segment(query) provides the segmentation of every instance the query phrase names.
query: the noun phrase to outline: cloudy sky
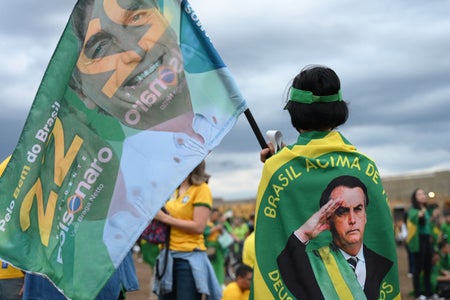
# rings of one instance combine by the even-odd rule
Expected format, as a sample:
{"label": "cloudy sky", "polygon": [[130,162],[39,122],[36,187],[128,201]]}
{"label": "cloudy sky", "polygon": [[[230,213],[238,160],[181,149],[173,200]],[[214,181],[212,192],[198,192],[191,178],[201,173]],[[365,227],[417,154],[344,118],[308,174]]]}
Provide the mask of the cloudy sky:
{"label": "cloudy sky", "polygon": [[[286,143],[293,143],[298,135],[291,126],[287,112],[282,110],[284,93],[289,82],[307,64],[324,64],[334,69],[340,75],[344,99],[350,104],[350,119],[340,130],[356,146],[376,161],[382,176],[387,176],[450,169],[450,23],[450,2],[442,0],[428,1],[347,1],[324,0],[320,1],[292,0],[271,1],[265,0],[191,0],[192,5],[219,53],[233,74],[262,132],[275,128],[282,132]],[[0,1],[0,138],[1,142],[0,159],[4,159],[15,147],[44,72],[74,5],[74,0],[21,1]],[[228,200],[255,197],[262,166],[259,160],[260,146],[243,114],[236,126],[207,160],[207,169],[212,176],[210,184],[214,195]]]}

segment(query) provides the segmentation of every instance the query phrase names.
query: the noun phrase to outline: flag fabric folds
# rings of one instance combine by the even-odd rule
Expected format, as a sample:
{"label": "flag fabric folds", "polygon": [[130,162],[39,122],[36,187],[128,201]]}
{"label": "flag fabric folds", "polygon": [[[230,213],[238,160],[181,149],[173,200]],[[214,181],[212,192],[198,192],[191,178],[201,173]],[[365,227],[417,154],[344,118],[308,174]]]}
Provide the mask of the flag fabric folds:
{"label": "flag fabric folds", "polygon": [[181,182],[221,141],[247,106],[230,73],[211,43],[197,16],[187,1],[167,0],[78,0],[43,78],[17,146],[0,182],[0,258],[19,268],[46,276],[70,299],[93,299],[120,263],[148,223]]}

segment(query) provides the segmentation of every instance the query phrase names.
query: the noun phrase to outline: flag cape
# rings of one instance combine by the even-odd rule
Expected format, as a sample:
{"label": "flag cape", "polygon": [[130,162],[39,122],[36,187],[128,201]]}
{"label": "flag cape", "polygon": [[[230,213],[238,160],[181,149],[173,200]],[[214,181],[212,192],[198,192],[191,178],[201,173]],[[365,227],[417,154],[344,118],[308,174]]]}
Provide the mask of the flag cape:
{"label": "flag cape", "polygon": [[148,223],[176,188],[195,166],[200,163],[234,125],[238,117],[247,107],[227,68],[212,45],[197,16],[187,1],[165,0],[161,1],[143,0],[79,0],[75,7],[45,73],[16,148],[0,182],[0,258],[21,269],[47,276],[70,299],[93,299],[120,263]]}
{"label": "flag cape", "polygon": [[[324,135],[311,138],[306,133],[301,135],[296,144],[284,148],[265,162],[262,176],[258,190],[256,209],[255,240],[256,264],[254,268],[254,279],[252,287],[251,299],[295,299],[285,284],[280,274],[277,258],[285,247],[290,235],[310,218],[312,214],[319,210],[319,200],[324,189],[332,179],[342,175],[349,175],[359,178],[367,188],[370,201],[367,207],[367,222],[364,235],[364,244],[377,253],[393,262],[393,265],[382,282],[380,290],[380,299],[400,299],[395,241],[394,236],[393,223],[380,177],[375,164],[371,159],[359,152],[339,132],[332,132],[328,134],[316,132],[310,135]],[[313,251],[331,244],[331,232],[324,231],[308,244],[307,251]],[[327,281],[321,280],[316,276],[319,286],[325,290]],[[351,291],[354,295],[357,291]],[[339,294],[337,290],[333,293]]]}
{"label": "flag cape", "polygon": [[408,234],[406,240],[406,242],[411,252],[418,252],[419,250],[419,237],[418,230],[417,226],[419,217],[418,216],[419,211],[418,209],[411,208],[408,212],[407,226],[408,230]]}

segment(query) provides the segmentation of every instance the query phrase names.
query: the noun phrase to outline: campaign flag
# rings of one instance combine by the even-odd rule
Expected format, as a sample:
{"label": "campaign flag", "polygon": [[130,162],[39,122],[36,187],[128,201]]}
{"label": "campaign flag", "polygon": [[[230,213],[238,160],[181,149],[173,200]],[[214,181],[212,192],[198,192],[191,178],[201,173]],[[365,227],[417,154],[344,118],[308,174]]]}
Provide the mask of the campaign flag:
{"label": "campaign flag", "polygon": [[[265,163],[259,187],[256,208],[255,239],[256,262],[254,269],[251,299],[356,299],[401,299],[400,292],[393,222],[380,176],[374,161],[360,152],[339,132],[333,131],[328,133],[312,132],[301,133],[296,144],[285,147],[270,158]],[[366,186],[368,199],[365,209],[365,231],[363,224],[358,224],[357,231],[363,235],[363,250],[366,274],[364,291],[358,282],[354,273],[332,239],[331,228],[323,231],[305,246],[293,233],[298,229],[316,212],[320,210],[320,200],[328,200],[326,189],[331,182],[341,183],[339,180],[360,183],[351,187]],[[335,228],[336,236],[341,231]],[[335,214],[345,213],[343,209]],[[356,210],[364,208],[359,205]]]}
{"label": "campaign flag", "polygon": [[0,258],[21,269],[47,276],[70,299],[93,299],[120,263],[149,222],[180,183],[221,141],[247,106],[228,69],[216,51],[197,16],[187,1],[164,0],[80,0],[76,4],[43,78],[16,148],[0,182]]}

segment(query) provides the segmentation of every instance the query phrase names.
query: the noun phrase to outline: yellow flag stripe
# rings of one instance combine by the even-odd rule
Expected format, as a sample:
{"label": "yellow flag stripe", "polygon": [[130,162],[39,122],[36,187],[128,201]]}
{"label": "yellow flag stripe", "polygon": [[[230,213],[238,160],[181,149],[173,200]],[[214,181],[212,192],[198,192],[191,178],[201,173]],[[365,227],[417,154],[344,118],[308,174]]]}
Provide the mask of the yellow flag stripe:
{"label": "yellow flag stripe", "polygon": [[326,269],[334,285],[335,290],[339,297],[339,299],[344,299],[349,300],[354,299],[353,295],[351,291],[347,285],[339,269],[338,268],[337,263],[334,256],[329,254],[328,248],[322,247],[324,248],[319,249],[319,253],[324,263]]}

